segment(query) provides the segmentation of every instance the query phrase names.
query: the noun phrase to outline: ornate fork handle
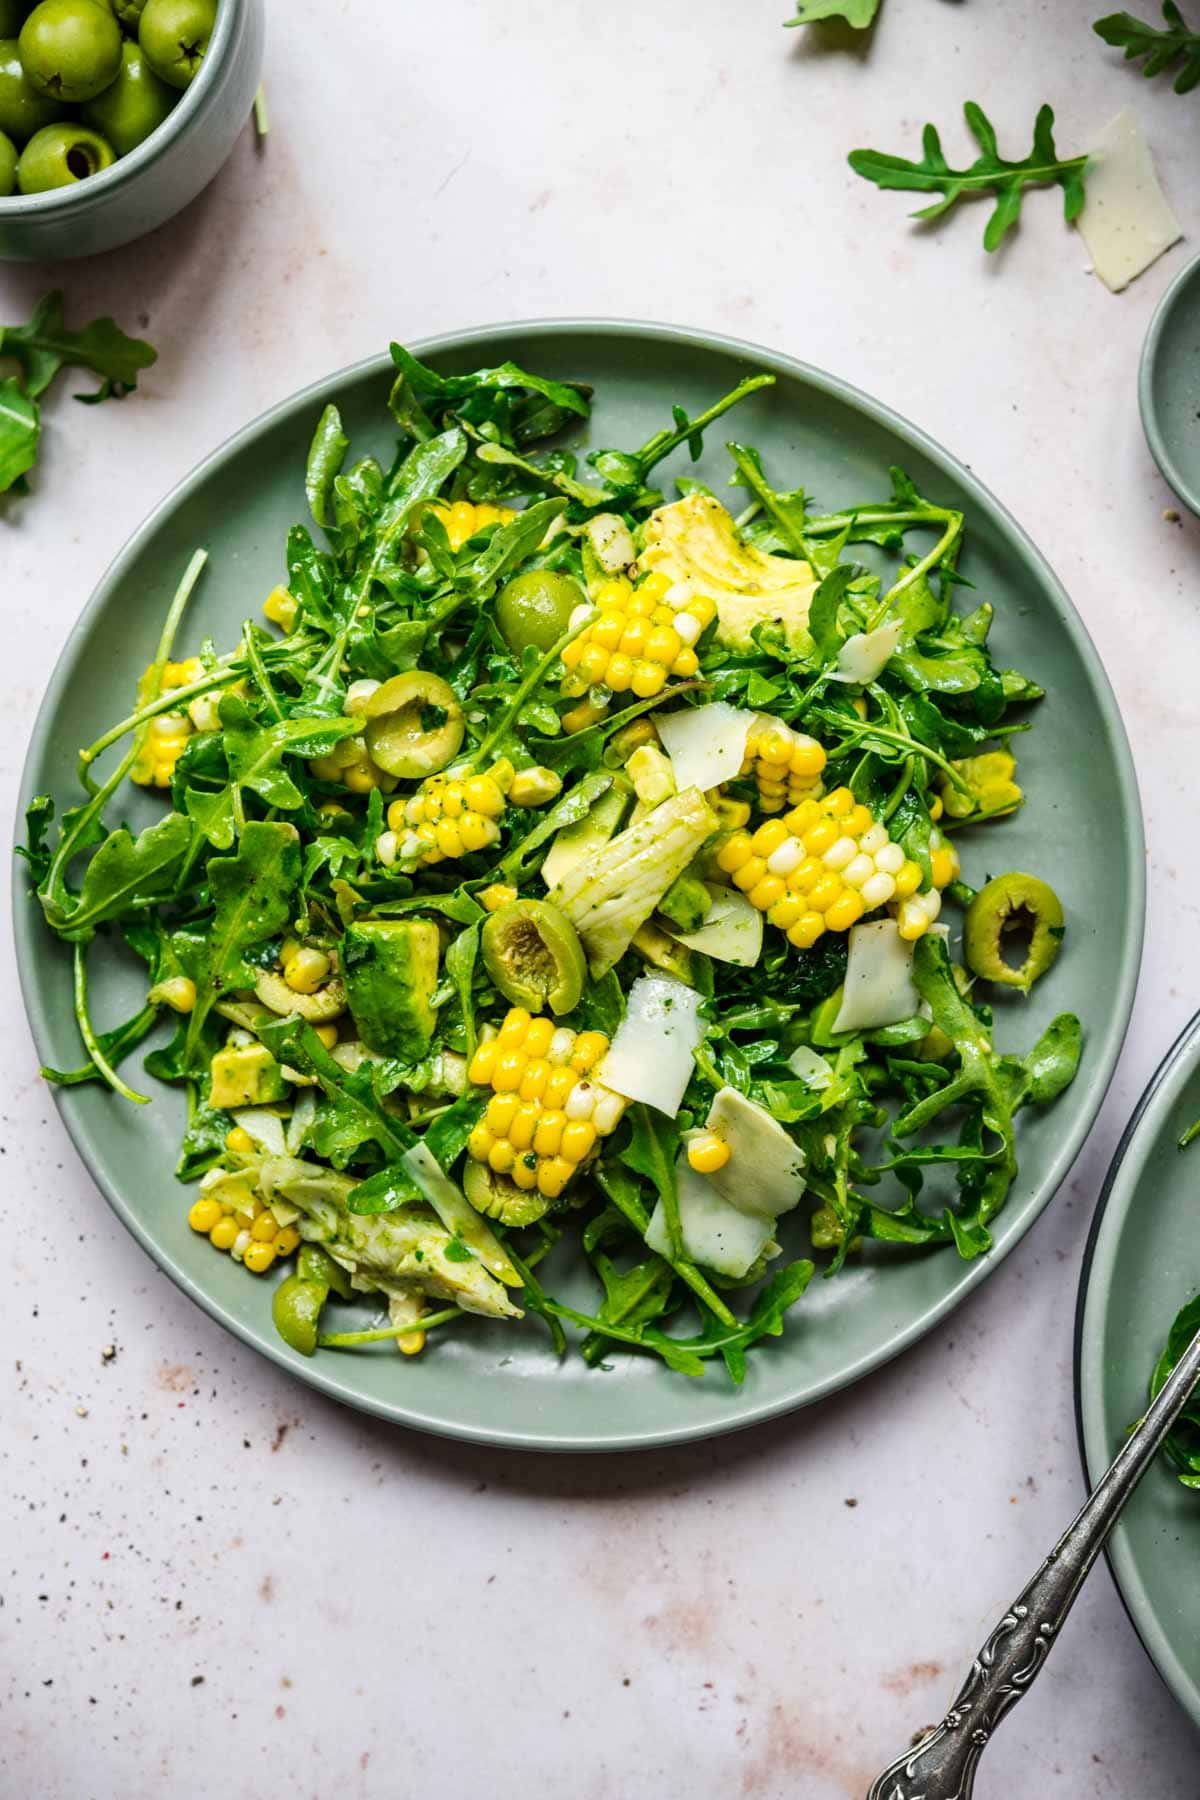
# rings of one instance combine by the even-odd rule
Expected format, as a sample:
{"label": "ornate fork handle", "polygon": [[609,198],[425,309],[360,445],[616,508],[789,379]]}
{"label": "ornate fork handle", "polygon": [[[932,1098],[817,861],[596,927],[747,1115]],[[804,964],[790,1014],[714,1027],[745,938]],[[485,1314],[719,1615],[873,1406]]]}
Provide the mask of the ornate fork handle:
{"label": "ornate fork handle", "polygon": [[1146,1413],[1057,1544],[982,1646],[954,1703],[942,1722],[917,1745],[897,1759],[873,1782],[866,1800],[969,1800],[979,1760],[997,1725],[1031,1684],[1041,1668],[1059,1630],[1117,1518],[1186,1403],[1200,1375],[1200,1335],[1196,1336]]}

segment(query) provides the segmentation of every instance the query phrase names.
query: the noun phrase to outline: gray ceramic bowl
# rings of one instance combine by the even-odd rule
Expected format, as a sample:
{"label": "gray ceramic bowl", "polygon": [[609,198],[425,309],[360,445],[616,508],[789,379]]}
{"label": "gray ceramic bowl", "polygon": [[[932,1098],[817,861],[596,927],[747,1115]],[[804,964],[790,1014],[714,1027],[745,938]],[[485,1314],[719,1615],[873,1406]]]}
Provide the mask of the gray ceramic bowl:
{"label": "gray ceramic bowl", "polygon": [[1139,402],[1145,436],[1162,476],[1191,512],[1200,517],[1200,256],[1184,266],[1164,293],[1154,313],[1142,352],[1139,377]]}
{"label": "gray ceramic bowl", "polygon": [[69,188],[0,200],[0,260],[29,261],[79,257],[110,250],[158,227],[188,204],[206,186],[226,160],[249,115],[261,74],[265,32],[263,0],[219,0],[216,28],[201,70],[165,122],[142,144],[105,171]]}

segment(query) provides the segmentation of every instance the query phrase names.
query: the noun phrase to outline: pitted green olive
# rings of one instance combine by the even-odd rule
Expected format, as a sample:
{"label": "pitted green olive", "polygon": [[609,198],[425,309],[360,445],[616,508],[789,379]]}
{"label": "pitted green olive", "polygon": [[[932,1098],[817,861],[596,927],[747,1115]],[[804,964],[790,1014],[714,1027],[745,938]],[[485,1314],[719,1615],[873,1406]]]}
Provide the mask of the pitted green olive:
{"label": "pitted green olive", "polygon": [[374,691],[365,707],[365,737],[370,758],[388,774],[405,779],[420,779],[442,770],[457,754],[466,732],[462,706],[448,683],[436,674],[415,669],[393,677]]}
{"label": "pitted green olive", "polygon": [[586,603],[586,596],[577,582],[564,572],[536,568],[514,576],[502,588],[496,600],[496,617],[499,628],[509,648],[518,654],[530,645],[540,652],[547,652],[566,631],[574,608]]}
{"label": "pitted green olive", "polygon": [[551,1202],[536,1190],[523,1190],[507,1175],[495,1172],[487,1165],[468,1156],[463,1177],[463,1184],[466,1197],[477,1212],[510,1228],[521,1228],[537,1221],[548,1211]]}
{"label": "pitted green olive", "polygon": [[329,1292],[329,1287],[321,1282],[303,1279],[298,1275],[290,1275],[279,1284],[272,1297],[272,1318],[278,1333],[288,1345],[300,1353],[309,1356],[315,1354],[321,1313]]}
{"label": "pitted green olive", "polygon": [[556,1016],[568,1012],[578,1003],[586,975],[586,960],[575,928],[558,908],[546,901],[518,899],[489,915],[481,930],[481,949],[487,973],[497,988],[511,1002],[539,1012],[547,1003]]}
{"label": "pitted green olive", "polygon": [[24,21],[19,34],[20,61],[30,82],[41,93],[59,102],[85,102],[113,82],[120,68],[122,37],[117,21],[107,6],[93,0],[42,0]]}
{"label": "pitted green olive", "polygon": [[[995,877],[979,890],[965,913],[964,948],[968,965],[977,977],[1025,991],[1052,966],[1061,946],[1064,922],[1062,905],[1051,887],[1035,876],[1015,871]],[[1025,961],[1018,966],[1005,959],[1003,941],[1007,932],[1028,934],[1029,944]]]}
{"label": "pitted green olive", "polygon": [[263,971],[257,977],[254,990],[258,999],[274,1013],[282,1017],[298,1014],[312,1024],[331,1023],[346,1011],[346,992],[341,980],[334,977],[312,994],[298,992],[290,986],[282,974],[274,971]]}

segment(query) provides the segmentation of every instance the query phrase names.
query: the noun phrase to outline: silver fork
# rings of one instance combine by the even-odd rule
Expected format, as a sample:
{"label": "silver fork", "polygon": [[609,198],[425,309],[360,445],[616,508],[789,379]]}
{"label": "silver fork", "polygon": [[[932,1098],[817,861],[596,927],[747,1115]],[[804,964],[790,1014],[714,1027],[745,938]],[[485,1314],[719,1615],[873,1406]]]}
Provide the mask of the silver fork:
{"label": "silver fork", "polygon": [[1126,1503],[1184,1407],[1200,1375],[1200,1338],[1198,1334],[1063,1536],[982,1645],[951,1709],[935,1729],[893,1762],[873,1783],[866,1800],[970,1800],[979,1761],[998,1724],[1028,1689],[1041,1668],[1084,1581]]}

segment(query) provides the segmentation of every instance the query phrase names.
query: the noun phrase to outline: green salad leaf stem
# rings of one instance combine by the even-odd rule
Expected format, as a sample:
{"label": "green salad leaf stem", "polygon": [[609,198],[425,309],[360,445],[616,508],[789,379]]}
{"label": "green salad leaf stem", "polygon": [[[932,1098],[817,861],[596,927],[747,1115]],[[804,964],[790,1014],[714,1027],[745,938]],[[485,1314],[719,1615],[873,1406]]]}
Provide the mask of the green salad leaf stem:
{"label": "green salad leaf stem", "polygon": [[1149,79],[1175,68],[1174,92],[1183,95],[1200,86],[1200,32],[1191,28],[1174,0],[1162,0],[1163,26],[1157,27],[1125,11],[1113,13],[1094,22],[1093,29],[1109,46],[1123,49],[1126,61],[1143,60],[1143,76]]}

